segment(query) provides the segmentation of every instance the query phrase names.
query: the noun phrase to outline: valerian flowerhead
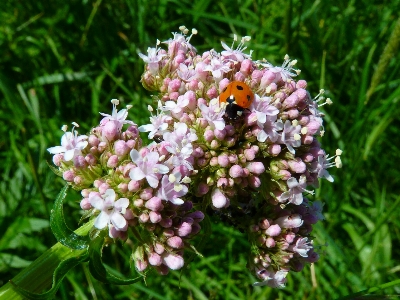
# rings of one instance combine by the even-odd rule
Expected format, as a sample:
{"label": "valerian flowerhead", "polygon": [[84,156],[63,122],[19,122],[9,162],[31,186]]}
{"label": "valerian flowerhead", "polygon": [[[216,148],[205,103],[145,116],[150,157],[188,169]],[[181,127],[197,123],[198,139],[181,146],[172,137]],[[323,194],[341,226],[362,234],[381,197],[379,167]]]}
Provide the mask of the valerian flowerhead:
{"label": "valerian flowerhead", "polygon": [[[200,224],[206,212],[212,217],[247,234],[251,245],[248,267],[258,280],[255,285],[283,288],[289,271],[300,271],[305,264],[315,262],[319,257],[312,239],[312,225],[323,219],[322,202],[306,198],[318,184],[320,178],[334,181],[327,169],[333,167],[341,168],[341,149],[332,158],[322,149],[317,137],[323,135],[323,114],[318,107],[333,102],[323,97],[323,90],[313,100],[308,92],[306,80],[294,80],[301,72],[293,67],[297,63],[286,55],[282,66],[275,66],[269,62],[252,60],[251,51],[245,54],[250,37],[243,37],[236,47],[237,36],[230,48],[222,41],[222,52],[212,49],[199,54],[190,42],[196,31],[181,26],[180,33],[173,33],[173,38],[148,49],[146,54],[139,54],[146,66],[142,79],[143,86],[152,92],[155,103],[148,107],[151,115],[148,123],[138,127],[128,116],[129,104],[125,109],[117,110],[118,100],[112,99],[113,109],[111,114],[100,113],[105,118],[86,135],[79,135],[75,128],[63,135],[61,145],[47,149],[54,155],[53,160],[65,180],[83,195],[80,204],[86,218],[94,219],[93,232],[107,230],[111,239],[133,239],[132,258],[137,272],[144,272],[151,268],[163,275],[183,267],[186,248],[194,249],[193,237],[201,231]],[[139,132],[147,132],[152,142],[144,146]],[[228,89],[233,89],[230,96],[220,97]],[[244,86],[249,93],[243,95]]]}

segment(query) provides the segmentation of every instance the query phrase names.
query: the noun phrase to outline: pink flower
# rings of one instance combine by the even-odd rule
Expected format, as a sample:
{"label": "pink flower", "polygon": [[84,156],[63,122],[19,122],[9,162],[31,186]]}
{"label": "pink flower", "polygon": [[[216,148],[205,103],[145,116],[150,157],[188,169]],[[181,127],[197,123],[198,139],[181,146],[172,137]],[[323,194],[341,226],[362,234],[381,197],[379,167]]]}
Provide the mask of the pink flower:
{"label": "pink flower", "polygon": [[129,174],[130,178],[137,181],[145,178],[150,186],[154,188],[158,186],[159,179],[157,174],[164,174],[168,173],[169,169],[167,166],[158,163],[159,158],[159,154],[156,152],[152,152],[148,153],[145,157],[142,157],[136,149],[132,149],[130,153],[131,159],[135,163],[137,167],[132,169]]}
{"label": "pink flower", "polygon": [[100,121],[101,126],[105,126],[108,122],[112,122],[116,125],[117,131],[121,131],[123,125],[125,124],[136,125],[135,123],[131,121],[126,119],[128,116],[128,111],[131,107],[132,106],[127,106],[127,108],[122,110],[118,111],[116,107],[119,103],[119,100],[115,99],[112,99],[111,101],[113,105],[113,109],[111,115],[103,113],[99,113],[104,117],[101,122]]}
{"label": "pink flower", "polygon": [[121,198],[116,201],[116,195],[114,189],[108,189],[104,194],[100,196],[96,193],[90,193],[89,198],[90,204],[100,212],[95,221],[94,226],[99,229],[102,229],[108,225],[113,225],[116,229],[121,231],[125,231],[127,227],[127,221],[122,214],[125,214],[126,210],[129,205],[129,200],[126,198]]}
{"label": "pink flower", "polygon": [[56,154],[63,153],[64,161],[71,161],[75,157],[82,154],[82,150],[85,149],[88,144],[86,135],[79,135],[78,137],[78,133],[73,126],[71,132],[65,132],[61,139],[61,146],[57,146],[46,149],[52,154]]}
{"label": "pink flower", "polygon": [[228,72],[231,70],[228,64],[222,61],[221,60],[219,57],[213,57],[211,60],[210,64],[205,67],[204,70],[205,71],[210,71],[215,80],[218,81],[221,79],[223,74]]}
{"label": "pink flower", "polygon": [[[139,55],[143,60],[146,64],[147,62],[150,71],[153,75],[157,74],[159,70],[159,63],[166,55],[165,51],[159,51],[162,49],[155,47],[157,48],[150,48],[150,46],[147,50],[148,55],[147,56],[141,53],[139,53]],[[157,45],[161,44],[160,43],[157,39]]]}
{"label": "pink flower", "polygon": [[289,188],[289,191],[282,193],[282,195],[278,197],[278,201],[281,202],[287,201],[294,204],[299,205],[303,202],[303,192],[308,191],[304,188],[307,186],[306,180],[306,176],[302,175],[298,182],[296,178],[292,177],[287,180],[287,184]]}
{"label": "pink flower", "polygon": [[218,99],[212,99],[209,104],[209,106],[202,104],[199,105],[200,110],[203,117],[209,124],[211,128],[211,129],[215,129],[222,130],[225,128],[225,122],[223,118],[223,117],[225,113],[225,109],[220,107]]}
{"label": "pink flower", "polygon": [[299,125],[292,125],[292,123],[288,120],[286,120],[281,137],[282,143],[284,143],[292,154],[295,154],[295,150],[294,147],[299,147],[301,144],[301,135],[300,137],[301,126]]}
{"label": "pink flower", "polygon": [[307,237],[303,238],[298,238],[295,245],[290,245],[288,249],[299,254],[300,256],[304,257],[308,257],[308,256],[307,252],[311,249],[313,248],[308,241],[308,238]]}
{"label": "pink flower", "polygon": [[163,200],[168,201],[176,205],[184,204],[184,201],[180,198],[188,193],[188,189],[186,185],[182,184],[181,175],[180,173],[175,173],[168,176],[164,175],[161,182],[161,186],[158,191],[157,196]]}

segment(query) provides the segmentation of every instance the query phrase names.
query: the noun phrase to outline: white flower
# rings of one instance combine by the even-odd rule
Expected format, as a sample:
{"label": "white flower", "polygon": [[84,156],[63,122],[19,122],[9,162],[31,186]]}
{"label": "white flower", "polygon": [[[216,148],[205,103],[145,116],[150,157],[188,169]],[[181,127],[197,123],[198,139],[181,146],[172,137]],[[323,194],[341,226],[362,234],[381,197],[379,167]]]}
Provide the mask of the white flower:
{"label": "white flower", "polygon": [[116,195],[114,189],[107,189],[105,193],[100,197],[98,194],[94,193],[89,198],[90,204],[100,212],[95,221],[94,226],[99,229],[102,229],[111,224],[120,231],[125,231],[127,228],[127,222],[123,215],[129,205],[129,200],[126,198],[121,198],[115,201]]}
{"label": "white flower", "polygon": [[61,139],[61,146],[57,146],[46,149],[52,154],[64,153],[64,161],[70,161],[75,157],[82,154],[81,150],[85,149],[88,144],[86,135],[78,135],[77,131],[73,127],[71,132],[65,132]]}

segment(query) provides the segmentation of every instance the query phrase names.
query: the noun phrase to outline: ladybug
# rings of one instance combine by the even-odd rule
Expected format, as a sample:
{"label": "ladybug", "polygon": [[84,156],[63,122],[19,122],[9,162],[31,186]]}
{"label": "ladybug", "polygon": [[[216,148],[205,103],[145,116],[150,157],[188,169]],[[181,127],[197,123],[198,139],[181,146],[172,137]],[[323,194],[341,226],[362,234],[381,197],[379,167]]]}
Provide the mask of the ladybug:
{"label": "ladybug", "polygon": [[227,103],[226,108],[226,116],[230,119],[235,119],[239,118],[242,114],[244,109],[246,109],[250,106],[254,99],[254,95],[250,88],[246,83],[238,81],[234,81],[229,84],[224,89],[219,96],[219,103]]}

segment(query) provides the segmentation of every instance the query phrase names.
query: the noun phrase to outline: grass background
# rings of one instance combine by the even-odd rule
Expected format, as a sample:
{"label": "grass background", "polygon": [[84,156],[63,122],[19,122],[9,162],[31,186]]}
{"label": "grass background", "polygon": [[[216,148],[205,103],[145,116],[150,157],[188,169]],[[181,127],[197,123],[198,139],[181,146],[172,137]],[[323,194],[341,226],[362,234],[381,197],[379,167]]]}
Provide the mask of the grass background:
{"label": "grass background", "polygon": [[[322,87],[335,104],[326,109],[324,148],[332,155],[337,147],[343,150],[343,169],[331,170],[336,180],[333,184],[323,181],[316,197],[325,202],[325,220],[314,226],[315,240],[321,247],[321,260],[315,264],[315,281],[309,266],[301,273],[290,273],[286,289],[276,290],[265,287],[252,287],[253,277],[246,269],[247,240],[244,236],[228,227],[215,223],[211,240],[203,251],[204,259],[197,258],[182,272],[172,272],[167,277],[151,276],[144,282],[128,286],[103,285],[91,277],[85,264],[80,265],[68,274],[57,295],[59,299],[328,299],[340,297],[397,279],[400,271],[400,233],[399,229],[400,179],[400,134],[400,77],[399,50],[400,36],[400,0],[386,1],[361,0],[357,1],[289,0],[285,1],[237,0],[197,0],[33,1],[4,0],[0,5],[0,287],[56,242],[48,223],[52,203],[64,183],[51,172],[47,164],[52,159],[45,149],[60,142],[61,125],[79,121],[82,134],[99,121],[99,111],[111,112],[110,98],[119,98],[124,105],[131,104],[130,117],[140,124],[147,122],[147,106],[151,96],[139,83],[144,64],[137,54],[155,45],[156,39],[165,40],[181,25],[198,29],[199,34],[191,40],[199,52],[213,48],[221,50],[221,39],[230,45],[233,33],[252,36],[248,48],[254,50],[253,59],[265,58],[280,66],[286,53],[299,61],[297,67],[302,70],[300,77],[308,81],[308,90],[315,96]],[[105,254],[111,254],[109,264],[116,272],[127,274],[129,254],[112,247]],[[78,194],[70,194],[66,209],[70,226],[75,228],[79,215]],[[400,286],[391,286],[376,293],[382,295],[400,294]]]}

